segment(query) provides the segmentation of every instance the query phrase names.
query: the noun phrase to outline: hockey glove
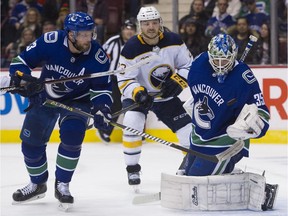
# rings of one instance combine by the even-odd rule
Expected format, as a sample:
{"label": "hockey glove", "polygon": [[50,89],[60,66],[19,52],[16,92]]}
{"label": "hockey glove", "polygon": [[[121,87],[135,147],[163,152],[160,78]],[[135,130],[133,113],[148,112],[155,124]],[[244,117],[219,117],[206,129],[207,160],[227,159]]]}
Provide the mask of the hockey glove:
{"label": "hockey glove", "polygon": [[40,92],[44,89],[44,84],[37,78],[27,74],[25,74],[19,71],[16,71],[14,75],[11,76],[11,81],[10,86],[20,87],[10,92],[14,94],[17,93],[24,97],[29,97],[34,95]]}
{"label": "hockey glove", "polygon": [[177,74],[174,74],[163,83],[161,91],[162,91],[162,98],[175,97],[179,95],[182,91],[182,90],[188,86],[185,80]]}
{"label": "hockey glove", "polygon": [[245,104],[240,113],[234,124],[233,124],[229,126],[228,127],[226,131],[228,135],[232,138],[236,140],[244,140],[258,137],[261,133],[261,132],[264,127],[264,123],[261,119],[258,114],[258,109],[256,105],[254,104],[250,104],[252,105]]}
{"label": "hockey glove", "polygon": [[104,104],[106,105],[100,105],[93,108],[91,113],[94,115],[94,126],[99,130],[103,131],[107,131],[111,130],[113,126],[108,123],[112,120],[112,118],[111,111],[108,105]]}
{"label": "hockey glove", "polygon": [[148,93],[145,87],[141,86],[134,88],[132,95],[133,99],[136,103],[137,103],[142,107],[146,109],[150,109],[152,107],[154,98],[148,94]]}

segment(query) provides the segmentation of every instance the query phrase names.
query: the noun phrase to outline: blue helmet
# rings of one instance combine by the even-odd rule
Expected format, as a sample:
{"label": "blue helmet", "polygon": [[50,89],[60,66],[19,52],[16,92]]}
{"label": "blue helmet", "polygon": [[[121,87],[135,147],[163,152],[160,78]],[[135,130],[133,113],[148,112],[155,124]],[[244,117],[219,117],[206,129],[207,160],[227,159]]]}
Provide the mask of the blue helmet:
{"label": "blue helmet", "polygon": [[74,12],[76,13],[71,13],[67,15],[64,21],[64,30],[69,31],[76,31],[74,32],[83,31],[89,31],[94,29],[94,22],[91,16],[86,13],[82,12]]}
{"label": "blue helmet", "polygon": [[[213,76],[217,77],[219,82],[224,82],[224,80],[230,70],[232,70],[235,61],[237,56],[238,50],[238,48],[235,42],[232,37],[226,34],[218,34],[212,38],[208,46],[208,50],[209,62],[212,67],[214,70]],[[222,60],[226,60],[226,64],[222,65],[220,64],[224,61]]]}

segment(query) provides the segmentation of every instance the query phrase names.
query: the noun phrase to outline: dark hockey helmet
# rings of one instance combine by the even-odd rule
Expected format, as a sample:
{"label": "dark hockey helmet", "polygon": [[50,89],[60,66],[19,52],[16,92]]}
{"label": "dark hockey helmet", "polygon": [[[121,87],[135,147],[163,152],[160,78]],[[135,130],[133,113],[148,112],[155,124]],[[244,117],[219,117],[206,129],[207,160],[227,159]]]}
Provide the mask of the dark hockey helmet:
{"label": "dark hockey helmet", "polygon": [[209,62],[212,67],[214,70],[213,76],[218,78],[218,80],[221,84],[223,82],[229,71],[231,71],[234,65],[237,56],[238,50],[238,48],[234,40],[230,35],[226,34],[218,34],[212,38],[208,46],[208,50]]}
{"label": "dark hockey helmet", "polygon": [[71,13],[67,15],[64,21],[64,30],[69,31],[76,31],[74,32],[83,31],[87,31],[94,30],[95,25],[93,20],[91,16],[86,13],[82,12],[74,12],[76,13]]}

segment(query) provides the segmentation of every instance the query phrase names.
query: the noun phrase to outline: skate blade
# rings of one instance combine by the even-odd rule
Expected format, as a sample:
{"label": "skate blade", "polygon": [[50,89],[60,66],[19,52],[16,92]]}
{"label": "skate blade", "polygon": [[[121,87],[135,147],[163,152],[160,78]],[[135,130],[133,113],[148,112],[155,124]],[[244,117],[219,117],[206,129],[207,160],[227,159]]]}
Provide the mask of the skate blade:
{"label": "skate blade", "polygon": [[73,204],[71,203],[63,203],[59,202],[58,205],[58,209],[62,211],[67,212],[71,210],[73,206]]}
{"label": "skate blade", "polygon": [[40,194],[29,199],[24,201],[14,201],[13,200],[12,205],[17,205],[26,203],[36,200],[41,199],[45,197],[45,193],[41,194]]}
{"label": "skate blade", "polygon": [[132,187],[134,191],[136,194],[140,193],[140,186],[138,185],[132,185]]}

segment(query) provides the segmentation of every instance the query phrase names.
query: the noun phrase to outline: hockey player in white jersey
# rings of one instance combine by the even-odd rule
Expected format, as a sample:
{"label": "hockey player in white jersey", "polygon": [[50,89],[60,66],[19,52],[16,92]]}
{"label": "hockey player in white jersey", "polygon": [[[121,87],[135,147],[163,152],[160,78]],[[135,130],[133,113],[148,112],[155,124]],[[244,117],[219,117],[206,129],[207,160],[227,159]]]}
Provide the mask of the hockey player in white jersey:
{"label": "hockey player in white jersey", "polygon": [[208,51],[203,53],[196,57],[190,69],[188,77],[188,82],[194,101],[191,111],[192,121],[191,143],[190,148],[195,151],[211,155],[215,155],[224,151],[237,142],[243,142],[244,148],[238,153],[223,161],[217,163],[189,154],[185,166],[186,176],[180,176],[162,175],[161,190],[162,205],[166,207],[183,209],[204,210],[233,210],[240,209],[263,210],[272,209],[276,195],[278,185],[267,184],[264,176],[253,173],[243,172],[231,174],[236,164],[244,157],[248,157],[250,139],[264,136],[269,127],[270,116],[257,80],[248,65],[236,59],[238,49],[232,37],[226,34],[219,34],[212,38],[208,47]]}
{"label": "hockey player in white jersey", "polygon": [[[149,110],[153,111],[156,115],[158,119],[168,126],[177,136],[181,145],[189,147],[189,136],[191,129],[191,122],[190,118],[182,106],[182,103],[177,96],[181,93],[182,89],[187,86],[186,81],[190,66],[194,59],[184,43],[177,34],[170,32],[164,32],[163,23],[162,18],[156,8],[152,7],[142,7],[137,16],[140,33],[129,39],[122,50],[119,62],[120,67],[128,67],[151,55],[158,55],[162,58],[131,72],[117,75],[119,88],[122,94],[122,104],[124,108],[136,102],[140,107],[126,113],[124,117],[123,124],[141,131],[143,131],[147,114]],[[141,169],[139,162],[141,152],[142,138],[129,132],[123,131],[123,138],[124,156],[128,174],[128,183],[131,185],[139,185],[141,181],[139,173]],[[150,94],[157,95],[155,98]]]}

